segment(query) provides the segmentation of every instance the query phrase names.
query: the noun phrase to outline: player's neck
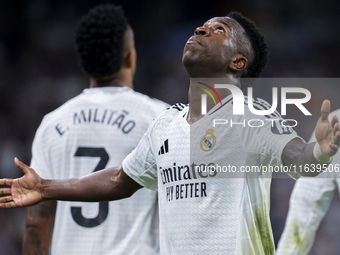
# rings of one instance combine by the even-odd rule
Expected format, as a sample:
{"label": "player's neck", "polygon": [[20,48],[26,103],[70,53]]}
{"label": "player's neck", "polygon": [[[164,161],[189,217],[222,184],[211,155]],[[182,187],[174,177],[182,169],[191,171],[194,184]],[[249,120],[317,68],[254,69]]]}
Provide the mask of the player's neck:
{"label": "player's neck", "polygon": [[205,115],[202,115],[201,110],[201,97],[202,91],[198,91],[200,90],[196,88],[198,84],[194,81],[196,81],[196,79],[190,79],[190,84],[188,93],[189,105],[189,111],[187,117],[187,122],[190,124],[192,124],[202,118]]}
{"label": "player's neck", "polygon": [[133,89],[133,76],[126,70],[120,70],[119,72],[101,79],[90,78],[90,88],[103,87],[128,87],[132,89]]}
{"label": "player's neck", "polygon": [[192,61],[191,63],[187,63],[184,65],[188,74],[191,79],[196,78],[226,78],[228,79],[238,77],[236,76],[240,75],[235,73],[230,69],[221,68],[221,65],[211,64],[210,62],[210,64],[205,61],[202,64],[202,61]]}

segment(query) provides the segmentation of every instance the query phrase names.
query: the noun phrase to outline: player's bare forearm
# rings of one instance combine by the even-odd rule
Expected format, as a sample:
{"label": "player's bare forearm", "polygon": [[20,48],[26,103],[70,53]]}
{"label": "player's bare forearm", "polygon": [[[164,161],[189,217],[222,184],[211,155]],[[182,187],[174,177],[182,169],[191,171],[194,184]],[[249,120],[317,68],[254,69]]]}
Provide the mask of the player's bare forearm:
{"label": "player's bare forearm", "polygon": [[27,212],[26,223],[26,227],[24,235],[23,242],[22,255],[37,255],[35,254],[44,255],[48,255],[49,253],[50,245],[52,237],[53,230],[56,210],[57,202],[55,201],[44,201],[39,204],[28,208]]}
{"label": "player's bare forearm", "polygon": [[141,188],[141,186],[125,174],[122,167],[114,167],[99,171],[98,171],[86,176],[77,179],[59,180],[43,180],[41,189],[44,200],[57,200],[72,201],[95,202],[116,200],[129,197],[136,191]]}
{"label": "player's bare forearm", "polygon": [[[284,165],[289,166],[297,166],[309,164],[310,165],[314,164],[315,165],[322,164],[316,160],[313,154],[314,147],[316,143],[306,143],[300,139],[296,138],[289,142],[286,146],[282,154],[282,160]],[[306,173],[301,173],[302,175],[311,176],[315,176],[319,173],[316,172],[312,173],[313,172],[308,172]]]}
{"label": "player's bare forearm", "polygon": [[46,180],[41,178],[34,170],[23,163],[16,158],[15,163],[24,174],[23,177],[15,179],[0,179],[0,185],[8,186],[10,187],[0,188],[0,208],[12,208],[30,206],[37,204],[43,200],[55,200],[74,201],[95,202],[116,200],[129,197],[135,192],[142,187],[127,175],[125,173],[122,167],[116,167],[98,171],[84,177],[64,180]]}

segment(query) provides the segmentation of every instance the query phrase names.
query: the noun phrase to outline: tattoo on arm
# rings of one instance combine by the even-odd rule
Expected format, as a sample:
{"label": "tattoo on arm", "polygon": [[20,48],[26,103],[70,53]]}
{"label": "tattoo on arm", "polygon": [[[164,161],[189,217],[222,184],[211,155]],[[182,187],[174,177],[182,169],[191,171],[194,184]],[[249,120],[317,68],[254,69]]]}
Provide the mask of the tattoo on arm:
{"label": "tattoo on arm", "polygon": [[48,255],[49,253],[50,246],[54,224],[55,215],[56,211],[57,203],[56,201],[44,201],[39,204],[28,208],[26,222],[26,227],[24,236],[23,240],[23,244],[22,255]]}
{"label": "tattoo on arm", "polygon": [[41,240],[37,240],[36,243],[36,250],[35,255],[44,255],[48,254],[49,250],[48,247],[44,246],[46,247],[43,247],[42,244]]}

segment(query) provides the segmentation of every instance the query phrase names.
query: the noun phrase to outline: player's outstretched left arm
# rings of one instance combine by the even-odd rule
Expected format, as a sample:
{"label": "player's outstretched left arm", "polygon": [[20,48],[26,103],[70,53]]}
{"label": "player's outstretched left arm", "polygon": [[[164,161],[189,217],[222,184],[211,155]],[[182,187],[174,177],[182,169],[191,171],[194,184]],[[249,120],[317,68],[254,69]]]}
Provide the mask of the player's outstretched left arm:
{"label": "player's outstretched left arm", "polygon": [[64,180],[50,180],[42,179],[34,170],[15,158],[15,165],[25,174],[21,178],[13,179],[0,179],[0,186],[11,186],[4,188],[0,188],[0,208],[11,208],[32,206],[44,200],[54,200],[73,201],[94,202],[107,201],[116,200],[129,197],[136,191],[142,187],[127,175],[125,173],[122,167],[115,167],[95,172],[84,177]]}
{"label": "player's outstretched left arm", "polygon": [[[310,143],[306,144],[300,139],[294,139],[287,144],[282,154],[282,158],[284,165],[290,166],[291,165],[298,165],[317,164],[327,164],[331,162],[332,157],[337,153],[340,144],[340,140],[339,121],[336,116],[333,116],[331,122],[327,119],[330,112],[330,100],[326,100],[322,103],[321,110],[321,115],[316,125],[315,132],[317,143]],[[314,176],[318,174],[318,172],[307,172],[305,173],[300,173],[303,175],[310,175]]]}

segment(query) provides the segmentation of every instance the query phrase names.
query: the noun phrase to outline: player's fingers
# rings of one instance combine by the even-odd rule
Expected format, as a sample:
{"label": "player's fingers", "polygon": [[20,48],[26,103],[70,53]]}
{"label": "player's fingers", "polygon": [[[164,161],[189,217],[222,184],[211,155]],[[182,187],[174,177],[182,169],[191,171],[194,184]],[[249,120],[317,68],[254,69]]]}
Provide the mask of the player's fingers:
{"label": "player's fingers", "polygon": [[333,131],[333,135],[335,138],[337,131],[339,131],[339,123],[335,123],[332,130]]}
{"label": "player's fingers", "polygon": [[338,118],[334,115],[332,118],[331,123],[331,124],[333,128],[335,124],[338,123],[339,123]]}
{"label": "player's fingers", "polygon": [[16,165],[24,174],[28,173],[28,169],[29,167],[18,159],[16,156],[14,159],[14,161]]}
{"label": "player's fingers", "polygon": [[328,100],[324,100],[321,107],[321,113],[320,120],[322,121],[326,121],[328,120],[328,116],[330,112],[330,101]]}
{"label": "player's fingers", "polygon": [[13,180],[11,179],[0,179],[0,186],[11,186]]}
{"label": "player's fingers", "polygon": [[5,203],[0,203],[0,208],[15,208],[20,206],[16,206],[18,205],[13,201]]}
{"label": "player's fingers", "polygon": [[5,197],[0,197],[0,203],[4,203],[13,201],[13,197],[11,196],[3,196]]}
{"label": "player's fingers", "polygon": [[338,130],[335,134],[333,140],[333,144],[340,145],[340,131]]}
{"label": "player's fingers", "polygon": [[11,193],[11,189],[9,188],[1,188],[0,191],[0,195],[10,195]]}
{"label": "player's fingers", "polygon": [[330,143],[329,145],[331,149],[332,149],[335,154],[339,148],[340,147],[336,144],[334,144]]}
{"label": "player's fingers", "polygon": [[23,207],[21,206],[23,205],[19,206],[13,201],[12,202],[6,203],[6,208],[12,208]]}

